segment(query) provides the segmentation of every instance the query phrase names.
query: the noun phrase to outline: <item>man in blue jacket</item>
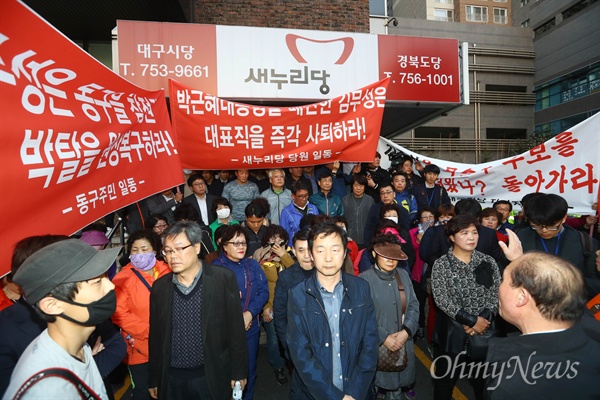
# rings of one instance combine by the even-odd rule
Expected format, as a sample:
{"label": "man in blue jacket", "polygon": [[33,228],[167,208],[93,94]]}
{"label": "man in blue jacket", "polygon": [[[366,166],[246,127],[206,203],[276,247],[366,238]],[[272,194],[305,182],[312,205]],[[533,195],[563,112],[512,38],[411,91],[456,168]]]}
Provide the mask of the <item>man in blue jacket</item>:
{"label": "man in blue jacket", "polygon": [[416,200],[414,196],[410,193],[407,187],[409,180],[408,176],[404,172],[398,171],[392,175],[392,183],[395,193],[395,200],[397,203],[408,211],[410,217],[410,221],[411,225],[415,220],[417,215],[418,205]]}
{"label": "man in blue jacket", "polygon": [[280,218],[280,224],[288,233],[290,238],[288,246],[293,247],[292,239],[296,232],[300,230],[300,222],[303,217],[309,214],[318,215],[319,212],[316,206],[308,202],[309,198],[309,187],[304,182],[299,180],[293,184],[291,192],[292,192],[292,203],[283,209]]}
{"label": "man in blue jacket", "polygon": [[316,271],[311,277],[293,287],[289,292],[287,317],[288,321],[286,339],[290,356],[294,365],[289,399],[363,400],[368,399],[377,365],[379,341],[374,307],[367,282],[341,271],[345,256],[348,239],[344,231],[329,219],[314,226],[309,235],[308,241]]}

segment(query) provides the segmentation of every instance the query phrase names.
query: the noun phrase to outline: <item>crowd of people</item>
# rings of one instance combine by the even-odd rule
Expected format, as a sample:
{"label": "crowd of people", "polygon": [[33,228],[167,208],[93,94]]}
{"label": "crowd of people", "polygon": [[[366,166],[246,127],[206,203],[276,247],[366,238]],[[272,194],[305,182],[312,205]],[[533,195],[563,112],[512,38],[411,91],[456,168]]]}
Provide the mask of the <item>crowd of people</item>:
{"label": "crowd of people", "polygon": [[544,364],[568,359],[573,373],[551,374],[536,386],[535,370],[513,376],[469,374],[476,398],[565,398],[576,385],[579,398],[599,398],[600,354],[600,250],[598,216],[569,217],[566,199],[554,194],[530,193],[522,198],[519,215],[513,212],[513,202],[500,200],[486,210],[470,198],[452,204],[445,188],[436,182],[441,169],[434,165],[423,166],[408,157],[389,171],[380,166],[381,156],[377,153],[372,163],[344,165],[334,161],[323,166],[255,171],[186,171],[186,186],[164,190],[118,212],[126,220],[127,244],[122,255],[104,236],[115,216],[85,228],[77,239],[53,234],[26,238],[15,246],[10,275],[3,278],[0,305],[0,392],[2,399],[71,398],[113,398],[111,376],[125,364],[131,379],[131,399],[230,399],[236,383],[243,391],[242,399],[254,399],[257,365],[261,328],[265,331],[267,358],[279,385],[289,385],[289,399],[397,400],[415,398],[416,369],[415,344],[418,340],[430,350],[434,363],[431,373],[434,399],[451,399],[459,374],[452,373],[460,363],[486,362],[510,364],[513,354],[527,358],[533,351]]}

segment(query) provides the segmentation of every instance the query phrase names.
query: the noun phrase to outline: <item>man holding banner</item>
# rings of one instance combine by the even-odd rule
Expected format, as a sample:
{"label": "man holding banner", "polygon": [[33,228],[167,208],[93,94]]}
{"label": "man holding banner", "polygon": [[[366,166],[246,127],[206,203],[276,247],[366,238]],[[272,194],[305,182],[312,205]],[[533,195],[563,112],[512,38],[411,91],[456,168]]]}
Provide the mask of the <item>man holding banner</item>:
{"label": "man holding banner", "polygon": [[180,158],[175,144],[164,92],[144,90],[122,78],[96,60],[33,12],[22,1],[4,1],[0,15],[2,58],[0,76],[0,101],[2,112],[1,132],[0,183],[4,193],[0,201],[0,276],[8,272],[13,245],[24,237],[47,234],[51,224],[52,233],[68,235],[116,210],[123,209],[129,211],[128,226],[131,232],[143,226],[143,218],[147,217],[144,199],[182,182]]}

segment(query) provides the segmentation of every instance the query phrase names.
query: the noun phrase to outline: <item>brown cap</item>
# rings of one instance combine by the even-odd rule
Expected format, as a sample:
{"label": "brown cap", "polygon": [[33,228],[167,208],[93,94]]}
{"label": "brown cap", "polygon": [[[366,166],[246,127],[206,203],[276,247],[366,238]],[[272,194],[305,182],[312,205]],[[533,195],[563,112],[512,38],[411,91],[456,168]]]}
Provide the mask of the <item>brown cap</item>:
{"label": "brown cap", "polygon": [[378,244],[374,246],[374,251],[379,255],[388,259],[399,260],[407,260],[408,256],[403,252],[399,244],[385,243],[381,243],[383,244]]}

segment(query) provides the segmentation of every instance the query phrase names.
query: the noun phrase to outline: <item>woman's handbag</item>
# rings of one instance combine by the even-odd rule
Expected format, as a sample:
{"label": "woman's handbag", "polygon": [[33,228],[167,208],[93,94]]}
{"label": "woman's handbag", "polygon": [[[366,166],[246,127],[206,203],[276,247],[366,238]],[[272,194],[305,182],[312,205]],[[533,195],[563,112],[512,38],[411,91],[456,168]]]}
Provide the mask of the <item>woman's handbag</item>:
{"label": "woman's handbag", "polygon": [[[399,372],[404,370],[408,363],[408,358],[406,349],[406,345],[396,351],[391,351],[384,345],[379,346],[379,354],[377,366],[377,371],[392,372]],[[395,277],[400,295],[402,306],[402,315],[403,317],[406,309],[406,298],[403,285],[396,270]]]}
{"label": "woman's handbag", "polygon": [[500,332],[492,327],[493,325],[493,320],[492,323],[488,329],[484,333],[480,334],[476,334],[469,337],[466,344],[466,353],[469,358],[474,361],[485,361],[488,352],[489,342],[491,338],[500,336]]}
{"label": "woman's handbag", "polygon": [[[492,320],[487,330],[481,334],[477,334],[468,336],[465,346],[466,355],[473,361],[485,361],[488,352],[489,342],[491,338],[501,336],[500,331],[495,328],[494,320]],[[477,283],[481,284],[488,288],[493,284],[493,276],[492,265],[484,261],[474,269]],[[454,275],[455,287],[460,288],[456,275]],[[464,299],[461,295],[461,304],[464,310]]]}
{"label": "woman's handbag", "polygon": [[398,372],[403,371],[406,367],[408,363],[408,359],[406,349],[404,345],[401,349],[395,351],[391,351],[384,345],[379,346],[379,354],[377,366],[377,370],[387,372]]}

